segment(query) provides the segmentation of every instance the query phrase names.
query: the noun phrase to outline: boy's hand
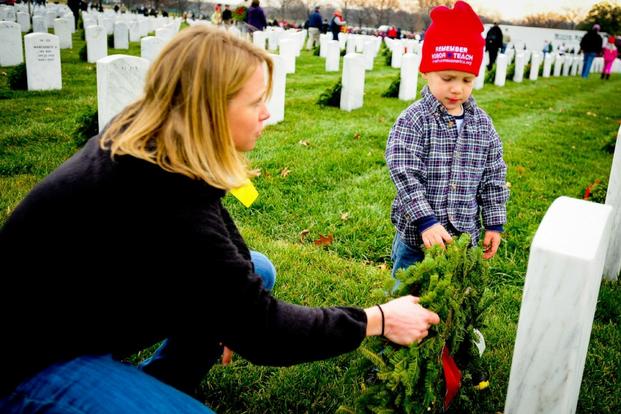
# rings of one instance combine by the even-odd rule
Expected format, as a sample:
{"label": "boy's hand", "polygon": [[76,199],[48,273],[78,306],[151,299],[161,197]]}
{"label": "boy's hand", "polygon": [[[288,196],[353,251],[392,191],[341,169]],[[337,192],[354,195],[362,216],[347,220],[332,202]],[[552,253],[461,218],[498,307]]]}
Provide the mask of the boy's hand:
{"label": "boy's hand", "polygon": [[501,236],[500,232],[487,230],[485,233],[483,244],[484,251],[483,258],[486,259],[491,259],[496,253],[500,244],[501,240]]}
{"label": "boy's hand", "polygon": [[440,245],[444,250],[445,246],[445,243],[452,243],[452,237],[440,223],[437,223],[422,232],[421,236],[425,247],[429,248],[434,245]]}

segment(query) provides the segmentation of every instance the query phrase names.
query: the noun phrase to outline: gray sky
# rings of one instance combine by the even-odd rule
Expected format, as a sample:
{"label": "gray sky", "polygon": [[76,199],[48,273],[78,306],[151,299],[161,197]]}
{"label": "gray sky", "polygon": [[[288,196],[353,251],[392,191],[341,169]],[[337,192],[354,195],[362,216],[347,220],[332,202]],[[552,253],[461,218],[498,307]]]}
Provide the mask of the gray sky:
{"label": "gray sky", "polygon": [[594,4],[602,0],[467,0],[472,6],[475,11],[480,14],[492,15],[493,14],[503,19],[511,20],[520,19],[526,16],[537,13],[554,12],[561,14],[569,10],[578,10],[585,16]]}

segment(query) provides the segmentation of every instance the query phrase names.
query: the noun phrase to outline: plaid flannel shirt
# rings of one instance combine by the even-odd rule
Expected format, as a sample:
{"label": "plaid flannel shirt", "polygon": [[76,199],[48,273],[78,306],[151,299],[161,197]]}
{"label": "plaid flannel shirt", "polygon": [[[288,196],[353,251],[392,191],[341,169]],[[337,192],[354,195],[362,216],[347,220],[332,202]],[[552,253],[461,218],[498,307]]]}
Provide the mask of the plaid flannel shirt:
{"label": "plaid flannel shirt", "polygon": [[482,219],[484,227],[500,226],[506,223],[506,205],[509,195],[506,183],[506,165],[503,159],[502,144],[488,115],[478,107],[471,96],[463,105],[464,119],[459,132],[453,117],[425,86],[422,91],[422,98],[406,109],[399,117],[390,132],[386,149],[386,158],[391,177],[397,189],[397,194],[392,206],[391,219],[400,235],[409,246],[417,247],[423,244],[416,221],[433,215],[453,236],[465,232],[471,234],[473,246],[478,244]]}

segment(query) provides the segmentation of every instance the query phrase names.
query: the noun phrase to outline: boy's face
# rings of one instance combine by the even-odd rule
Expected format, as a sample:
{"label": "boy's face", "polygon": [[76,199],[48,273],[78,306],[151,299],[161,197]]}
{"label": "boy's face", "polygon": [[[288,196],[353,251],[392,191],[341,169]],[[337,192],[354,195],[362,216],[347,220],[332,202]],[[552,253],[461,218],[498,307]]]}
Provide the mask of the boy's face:
{"label": "boy's face", "polygon": [[459,115],[463,112],[461,105],[470,97],[476,76],[472,74],[464,72],[452,70],[439,71],[422,74],[423,78],[427,80],[430,91],[436,99],[442,103],[450,115]]}

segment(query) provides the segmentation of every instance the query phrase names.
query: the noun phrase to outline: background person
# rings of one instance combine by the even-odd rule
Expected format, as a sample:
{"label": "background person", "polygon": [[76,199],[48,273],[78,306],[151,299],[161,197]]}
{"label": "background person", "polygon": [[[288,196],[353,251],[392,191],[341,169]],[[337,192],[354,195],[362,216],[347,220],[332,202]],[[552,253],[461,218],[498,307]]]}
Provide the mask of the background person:
{"label": "background person", "polygon": [[489,61],[487,67],[488,70],[492,70],[496,60],[499,51],[502,47],[503,43],[503,35],[501,30],[497,23],[495,23],[487,32],[485,44],[485,48],[488,52],[489,56]]}
{"label": "background person", "polygon": [[320,33],[322,28],[323,22],[322,17],[320,13],[320,6],[315,6],[313,13],[309,16],[308,23],[308,33],[307,50],[310,50],[315,47],[319,45]]}
{"label": "background person", "polygon": [[333,39],[338,41],[338,34],[341,32],[342,28],[346,23],[346,22],[343,18],[341,9],[336,9],[333,14],[332,18],[329,24],[329,31],[332,33]]}
{"label": "background person", "polygon": [[601,75],[601,79],[609,79],[614,62],[618,55],[618,51],[615,45],[616,36],[609,36],[607,40],[607,44],[603,49],[603,55],[604,65],[603,70]]}
{"label": "background person", "polygon": [[581,76],[584,78],[588,78],[594,58],[601,53],[602,49],[603,40],[599,34],[600,26],[599,24],[594,24],[592,28],[581,38],[580,47],[583,53],[583,66]]}
{"label": "background person", "polygon": [[246,17],[246,21],[251,28],[251,31],[263,31],[267,24],[267,20],[264,11],[260,6],[260,0],[253,0],[250,7],[248,8]]}
{"label": "background person", "polygon": [[[179,390],[191,393],[223,351],[223,344],[255,364],[283,366],[332,357],[356,349],[367,335],[383,335],[397,344],[408,345],[425,337],[431,324],[439,323],[438,315],[419,306],[415,297],[407,296],[365,309],[349,307],[312,308],[281,302],[270,294],[257,272],[269,259],[257,264],[221,200],[227,191],[246,185],[251,171],[243,154],[253,149],[269,116],[265,101],[270,92],[273,65],[267,52],[216,28],[197,25],[181,31],[164,48],[148,72],[143,97],[124,109],[103,131],[35,187],[15,209],[0,229],[0,253],[3,266],[21,271],[0,280],[0,321],[6,340],[0,341],[0,413],[42,412],[181,413],[210,413],[209,409]],[[118,362],[162,340],[167,341],[141,369]],[[17,304],[29,312],[15,311]],[[270,78],[265,83],[264,66]]]}

